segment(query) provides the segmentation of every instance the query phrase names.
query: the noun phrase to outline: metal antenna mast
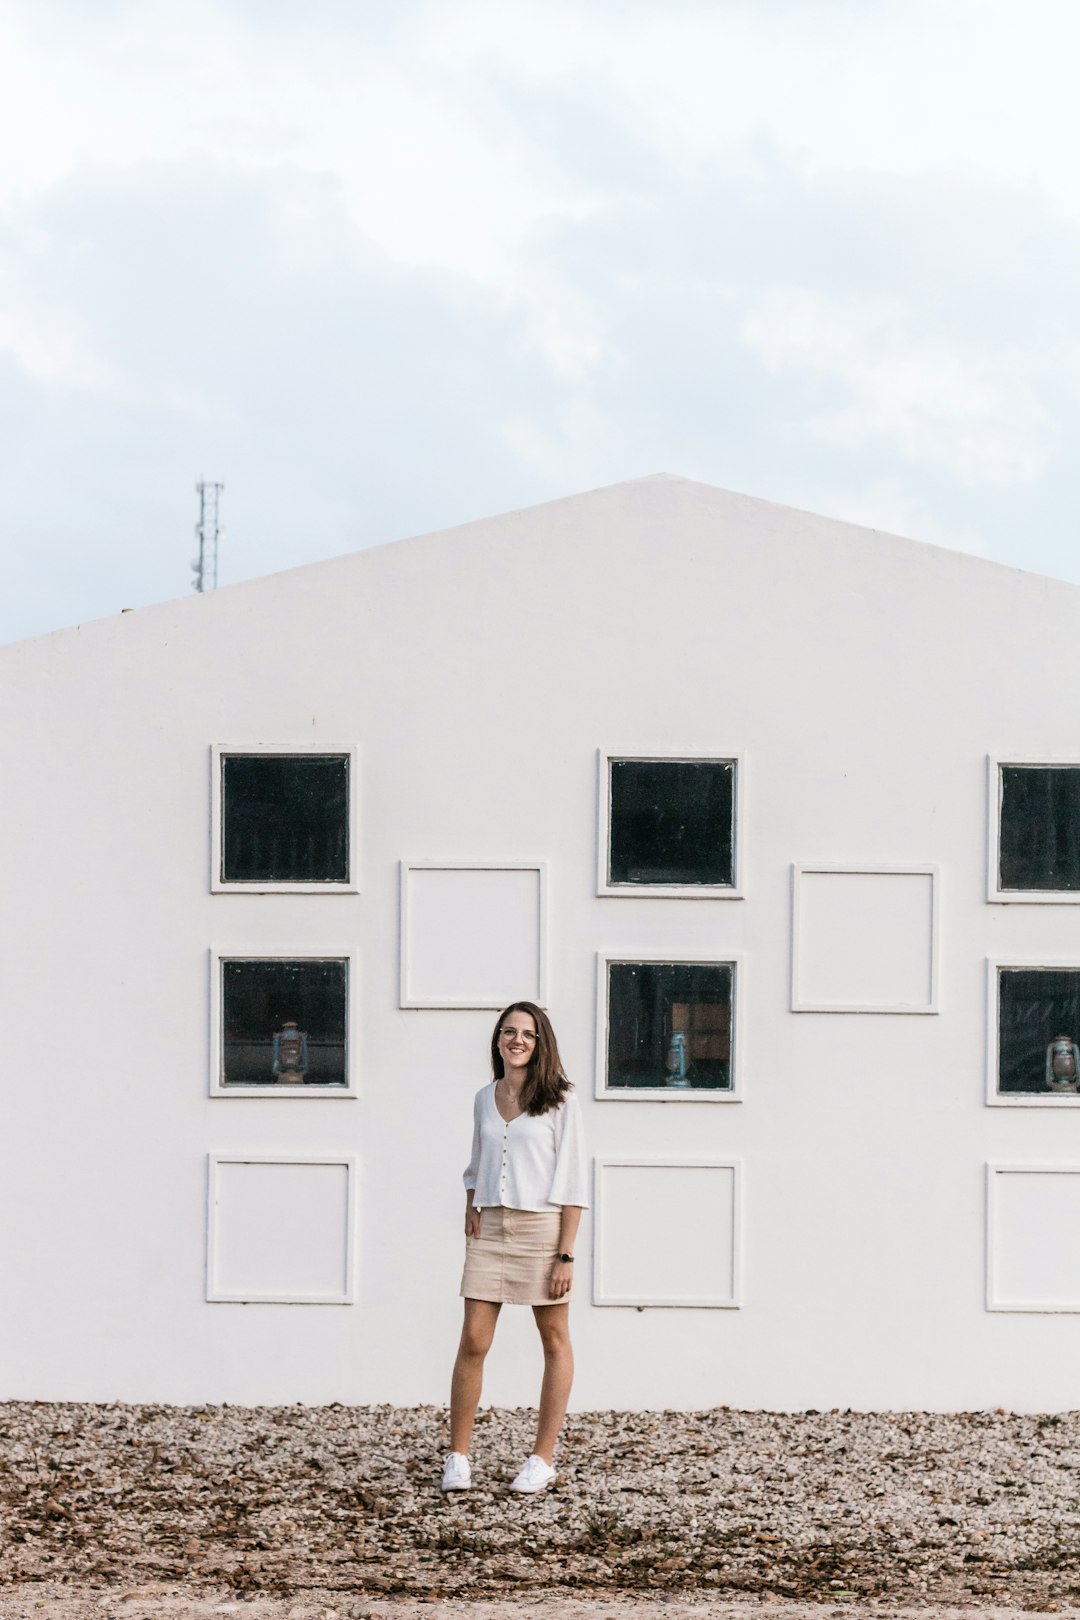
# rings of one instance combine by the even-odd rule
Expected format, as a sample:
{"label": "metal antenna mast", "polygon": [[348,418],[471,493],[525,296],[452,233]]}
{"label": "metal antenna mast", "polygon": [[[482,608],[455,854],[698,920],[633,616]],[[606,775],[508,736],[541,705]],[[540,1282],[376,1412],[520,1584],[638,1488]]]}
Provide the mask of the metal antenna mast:
{"label": "metal antenna mast", "polygon": [[216,482],[200,481],[195,486],[199,499],[199,520],[194,530],[199,543],[199,554],[192,564],[194,571],[193,583],[195,591],[199,593],[215,589],[217,585],[217,566],[219,538],[222,532],[219,526],[219,502],[225,484]]}

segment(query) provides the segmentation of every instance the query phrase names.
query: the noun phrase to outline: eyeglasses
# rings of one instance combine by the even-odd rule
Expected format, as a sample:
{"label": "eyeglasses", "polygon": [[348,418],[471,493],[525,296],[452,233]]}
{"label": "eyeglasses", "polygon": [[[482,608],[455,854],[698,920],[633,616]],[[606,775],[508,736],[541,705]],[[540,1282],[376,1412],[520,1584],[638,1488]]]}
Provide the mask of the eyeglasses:
{"label": "eyeglasses", "polygon": [[512,1027],[503,1026],[499,1030],[499,1035],[502,1039],[509,1040],[519,1038],[526,1044],[534,1044],[538,1038],[536,1034],[530,1031],[518,1030]]}

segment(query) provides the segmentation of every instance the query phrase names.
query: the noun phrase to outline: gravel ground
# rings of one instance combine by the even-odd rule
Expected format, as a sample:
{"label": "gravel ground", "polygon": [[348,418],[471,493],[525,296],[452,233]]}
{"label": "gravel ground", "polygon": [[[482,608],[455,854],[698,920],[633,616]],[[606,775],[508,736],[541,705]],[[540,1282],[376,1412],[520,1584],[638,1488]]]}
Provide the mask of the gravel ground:
{"label": "gravel ground", "polygon": [[[343,1604],[339,1594],[308,1594],[292,1598],[245,1597],[239,1600],[229,1594],[203,1594],[176,1587],[151,1585],[126,1591],[104,1593],[36,1586],[0,1590],[0,1620],[216,1620],[220,1615],[241,1620],[822,1620],[822,1616],[836,1616],[838,1620],[971,1620],[970,1609],[938,1606],[915,1609],[849,1604],[848,1609],[805,1604],[784,1604],[764,1598],[733,1603],[703,1596],[631,1595],[577,1599],[550,1594],[508,1597],[496,1600],[415,1600],[388,1598]],[[1022,1620],[1028,1611],[982,1607],[978,1620]]]}
{"label": "gravel ground", "polygon": [[[805,1604],[784,1604],[764,1598],[733,1603],[702,1596],[621,1596],[578,1599],[549,1594],[482,1600],[415,1600],[388,1598],[343,1604],[339,1595],[326,1594],[287,1598],[246,1597],[239,1600],[229,1594],[200,1594],[176,1587],[153,1585],[107,1594],[39,1586],[0,1590],[0,1620],[216,1620],[220,1615],[241,1620],[822,1620],[822,1616],[836,1616],[838,1620],[971,1620],[970,1609],[932,1605],[915,1609],[849,1604],[847,1609]],[[982,1607],[978,1620],[1022,1620],[1029,1611]]]}
{"label": "gravel ground", "polygon": [[257,1615],[371,1617],[408,1620],[435,1599],[444,1614],[522,1614],[558,1595],[560,1616],[585,1599],[598,1620],[662,1603],[736,1616],[767,1601],[776,1619],[808,1602],[843,1611],[862,1601],[884,1611],[937,1606],[1065,1610],[1080,1604],[1080,1413],[1051,1416],[737,1412],[575,1414],[567,1421],[556,1486],[534,1498],[516,1498],[504,1488],[530,1447],[533,1413],[486,1410],[480,1415],[473,1452],[475,1489],[445,1499],[437,1489],[447,1416],[441,1408],[263,1408],[0,1403],[0,1615],[170,1613]]}

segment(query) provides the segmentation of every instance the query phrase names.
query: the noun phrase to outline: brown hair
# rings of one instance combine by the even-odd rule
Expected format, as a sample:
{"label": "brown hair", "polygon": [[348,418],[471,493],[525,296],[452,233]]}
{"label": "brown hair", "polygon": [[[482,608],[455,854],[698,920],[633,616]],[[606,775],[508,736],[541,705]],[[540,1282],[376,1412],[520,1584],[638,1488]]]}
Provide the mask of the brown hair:
{"label": "brown hair", "polygon": [[558,1106],[572,1087],[563,1070],[552,1025],[545,1012],[531,1001],[519,1001],[508,1006],[501,1012],[495,1026],[491,1041],[492,1070],[496,1081],[504,1077],[504,1064],[499,1049],[499,1033],[505,1019],[513,1012],[527,1013],[534,1019],[537,1032],[537,1038],[520,1093],[522,1111],[537,1117]]}

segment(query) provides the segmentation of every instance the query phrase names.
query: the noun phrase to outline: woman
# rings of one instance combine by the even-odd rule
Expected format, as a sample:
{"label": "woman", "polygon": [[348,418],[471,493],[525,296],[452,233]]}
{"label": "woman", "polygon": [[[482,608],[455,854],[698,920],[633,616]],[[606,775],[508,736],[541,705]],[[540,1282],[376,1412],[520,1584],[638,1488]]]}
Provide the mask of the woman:
{"label": "woman", "polygon": [[553,1453],[568,1402],[574,1369],[568,1315],[574,1268],[574,1244],[582,1209],[587,1207],[587,1169],[580,1109],[564,1074],[550,1021],[537,1005],[524,1000],[507,1007],[497,1021],[491,1043],[493,1079],[475,1097],[472,1155],[464,1175],[466,1258],[461,1293],[465,1300],[463,1329],[453,1375],[451,1399],[451,1446],[442,1481],[443,1491],[467,1489],[471,1484],[469,1445],[482,1385],[483,1366],[503,1303],[531,1305],[541,1338],[545,1360],[535,1448],[509,1488],[531,1495],[554,1481]]}

